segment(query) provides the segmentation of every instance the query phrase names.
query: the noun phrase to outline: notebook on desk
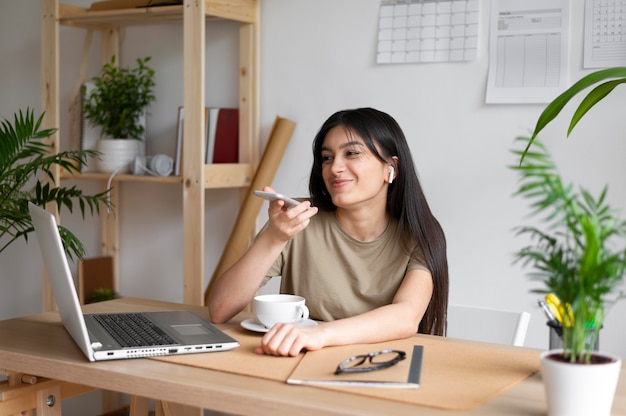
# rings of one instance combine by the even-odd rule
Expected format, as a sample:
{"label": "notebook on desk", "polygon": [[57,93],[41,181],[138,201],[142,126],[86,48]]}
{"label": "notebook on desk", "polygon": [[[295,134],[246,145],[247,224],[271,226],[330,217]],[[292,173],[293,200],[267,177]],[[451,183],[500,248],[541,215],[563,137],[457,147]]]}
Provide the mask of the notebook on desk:
{"label": "notebook on desk", "polygon": [[53,215],[29,202],[29,210],[57,305],[63,324],[74,340],[90,361],[146,357],[229,350],[240,346],[237,341],[204,319],[188,311],[161,311],[134,313],[115,313],[83,314],[55,219]]}

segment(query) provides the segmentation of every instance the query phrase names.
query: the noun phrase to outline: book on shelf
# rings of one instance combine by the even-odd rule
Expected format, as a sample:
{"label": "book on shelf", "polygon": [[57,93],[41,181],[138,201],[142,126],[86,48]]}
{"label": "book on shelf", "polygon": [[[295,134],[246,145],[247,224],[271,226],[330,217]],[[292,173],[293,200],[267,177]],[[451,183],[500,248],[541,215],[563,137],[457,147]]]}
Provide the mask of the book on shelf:
{"label": "book on shelf", "polygon": [[183,133],[184,110],[184,106],[179,106],[178,109],[177,123],[176,134],[176,145],[174,162],[173,175],[176,176],[180,176],[181,172],[182,151]]}
{"label": "book on shelf", "polygon": [[238,108],[209,108],[205,163],[238,163],[239,139],[239,112]]}
{"label": "book on shelf", "polygon": [[[182,169],[182,153],[183,149],[184,125],[184,107],[179,105],[178,112],[176,134],[176,145],[174,162],[173,173],[174,176],[180,176]],[[208,136],[208,131],[209,109],[210,108],[206,107],[204,116],[205,128],[203,140]]]}
{"label": "book on shelf", "polygon": [[205,163],[208,164],[213,163],[214,152],[215,138],[217,123],[218,115],[221,109],[211,107],[208,111],[208,121],[206,143],[205,149],[206,153],[205,158]]}
{"label": "book on shelf", "polygon": [[423,353],[424,347],[420,345],[413,345],[406,352],[406,358],[387,368],[374,371],[354,373],[342,373],[336,374],[337,365],[351,356],[366,355],[376,350],[385,349],[396,349],[392,344],[388,347],[381,343],[377,346],[370,344],[349,345],[329,348],[313,351],[307,351],[287,380],[287,384],[329,386],[362,387],[414,389],[419,387],[422,368]]}

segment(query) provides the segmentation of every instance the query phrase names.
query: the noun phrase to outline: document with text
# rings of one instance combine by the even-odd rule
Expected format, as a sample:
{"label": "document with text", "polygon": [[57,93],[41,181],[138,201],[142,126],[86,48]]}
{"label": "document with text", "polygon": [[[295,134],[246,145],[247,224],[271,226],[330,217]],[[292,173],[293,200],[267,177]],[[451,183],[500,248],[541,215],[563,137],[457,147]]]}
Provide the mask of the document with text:
{"label": "document with text", "polygon": [[569,52],[569,32],[570,10],[569,0],[501,0],[492,2],[489,68],[486,103],[548,103],[568,86],[569,78],[568,62]]}

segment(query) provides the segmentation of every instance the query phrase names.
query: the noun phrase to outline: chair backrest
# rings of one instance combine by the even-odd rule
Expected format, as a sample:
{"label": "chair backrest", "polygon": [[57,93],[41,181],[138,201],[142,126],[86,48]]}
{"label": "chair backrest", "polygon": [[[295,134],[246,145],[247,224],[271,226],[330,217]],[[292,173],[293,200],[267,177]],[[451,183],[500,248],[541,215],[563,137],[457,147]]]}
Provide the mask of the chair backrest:
{"label": "chair backrest", "polygon": [[507,344],[517,346],[523,346],[530,318],[530,313],[526,312],[519,312],[469,306],[459,305],[449,305],[447,323],[447,337],[502,344]]}

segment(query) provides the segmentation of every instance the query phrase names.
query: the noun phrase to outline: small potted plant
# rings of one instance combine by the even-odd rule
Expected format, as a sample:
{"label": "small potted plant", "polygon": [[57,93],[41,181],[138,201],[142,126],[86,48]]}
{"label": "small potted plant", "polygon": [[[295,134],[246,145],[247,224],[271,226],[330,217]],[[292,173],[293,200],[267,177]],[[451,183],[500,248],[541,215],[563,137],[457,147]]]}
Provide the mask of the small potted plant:
{"label": "small potted plant", "polygon": [[[547,288],[561,287],[558,293],[572,310],[574,325],[563,328],[563,354],[570,358],[571,364],[555,361],[556,355],[546,351],[541,358],[550,415],[609,415],[613,398],[617,374],[603,377],[600,381],[608,381],[608,385],[601,382],[582,383],[588,379],[581,371],[601,372],[608,367],[618,367],[612,371],[619,372],[619,360],[614,357],[614,361],[603,364],[593,364],[596,356],[592,351],[604,318],[606,307],[623,296],[623,292],[618,292],[618,286],[623,278],[625,261],[623,249],[625,227],[623,222],[604,201],[606,188],[596,200],[586,191],[575,192],[572,187],[545,191],[549,181],[559,177],[553,175],[556,171],[542,145],[538,146],[539,153],[530,149],[538,135],[551,121],[555,119],[572,99],[591,88],[581,101],[572,116],[567,133],[567,137],[590,109],[600,102],[620,85],[626,83],[626,67],[614,67],[594,71],[583,77],[547,105],[537,120],[535,128],[523,151],[519,152],[520,164],[515,168],[530,182],[519,187],[518,194],[538,199],[534,206],[537,212],[551,210],[553,215],[546,218],[555,228],[542,235],[539,230],[526,232],[542,240],[548,249],[550,241],[562,241],[567,236],[572,239],[567,247],[577,246],[576,250],[572,249],[559,252],[556,245],[552,246],[554,258],[550,263],[541,264],[542,253],[518,252],[518,257],[534,264],[535,268],[544,279]],[[555,204],[568,205],[568,212],[560,212]],[[603,395],[605,401],[596,401],[596,393]],[[574,391],[575,387],[585,384],[582,391]],[[560,179],[552,185],[564,187]],[[526,157],[533,161],[524,167]],[[559,379],[554,374],[564,375],[565,380]],[[557,270],[568,264],[571,269]],[[567,263],[565,255],[572,256]],[[543,260],[549,260],[546,252]],[[559,218],[566,222],[555,222]],[[588,339],[591,328],[592,338]],[[552,271],[555,277],[549,277]]]}
{"label": "small potted plant", "polygon": [[562,322],[563,349],[546,351],[542,355],[542,372],[547,394],[549,415],[609,415],[621,366],[620,358],[593,350],[608,307],[624,295],[620,290],[626,270],[626,223],[606,201],[607,187],[596,197],[586,190],[564,183],[546,147],[536,137],[532,149],[528,149],[530,138],[520,138],[526,150],[514,150],[515,155],[526,158],[521,163],[510,166],[520,174],[520,183],[516,195],[530,200],[534,215],[541,215],[546,227],[530,226],[520,227],[517,233],[529,238],[529,244],[516,253],[516,260],[532,268],[530,277],[541,282],[544,286],[534,291],[538,293],[553,293],[561,300],[561,315],[569,317]]}
{"label": "small potted plant", "polygon": [[[95,151],[86,150],[51,153],[52,146],[42,140],[54,133],[55,129],[40,130],[43,114],[35,121],[33,110],[27,109],[25,114],[21,111],[15,114],[13,124],[4,119],[0,128],[0,242],[0,253],[18,239],[23,238],[28,242],[28,235],[34,230],[28,210],[28,201],[43,207],[49,203],[55,203],[60,210],[63,206],[71,212],[77,202],[83,216],[88,207],[91,214],[99,213],[100,205],[110,206],[107,196],[107,191],[94,195],[85,195],[79,188],[55,187],[50,184],[54,182],[53,167],[58,165],[70,173],[77,173],[79,164],[85,162],[87,156],[95,156]],[[65,250],[70,258],[83,258],[85,253],[82,243],[66,227],[58,226]],[[49,177],[51,183],[41,182],[41,176]]]}
{"label": "small potted plant", "polygon": [[140,121],[145,114],[147,108],[155,99],[153,90],[155,85],[154,78],[155,71],[147,65],[151,58],[137,59],[137,66],[133,68],[121,68],[115,65],[115,55],[110,62],[104,65],[100,76],[92,78],[94,88],[89,92],[84,91],[82,107],[84,115],[91,125],[101,128],[101,138],[97,144],[97,149],[100,153],[100,157],[97,163],[98,170],[102,172],[129,171],[131,163],[139,151],[139,142],[142,138],[144,131],[144,127]]}

